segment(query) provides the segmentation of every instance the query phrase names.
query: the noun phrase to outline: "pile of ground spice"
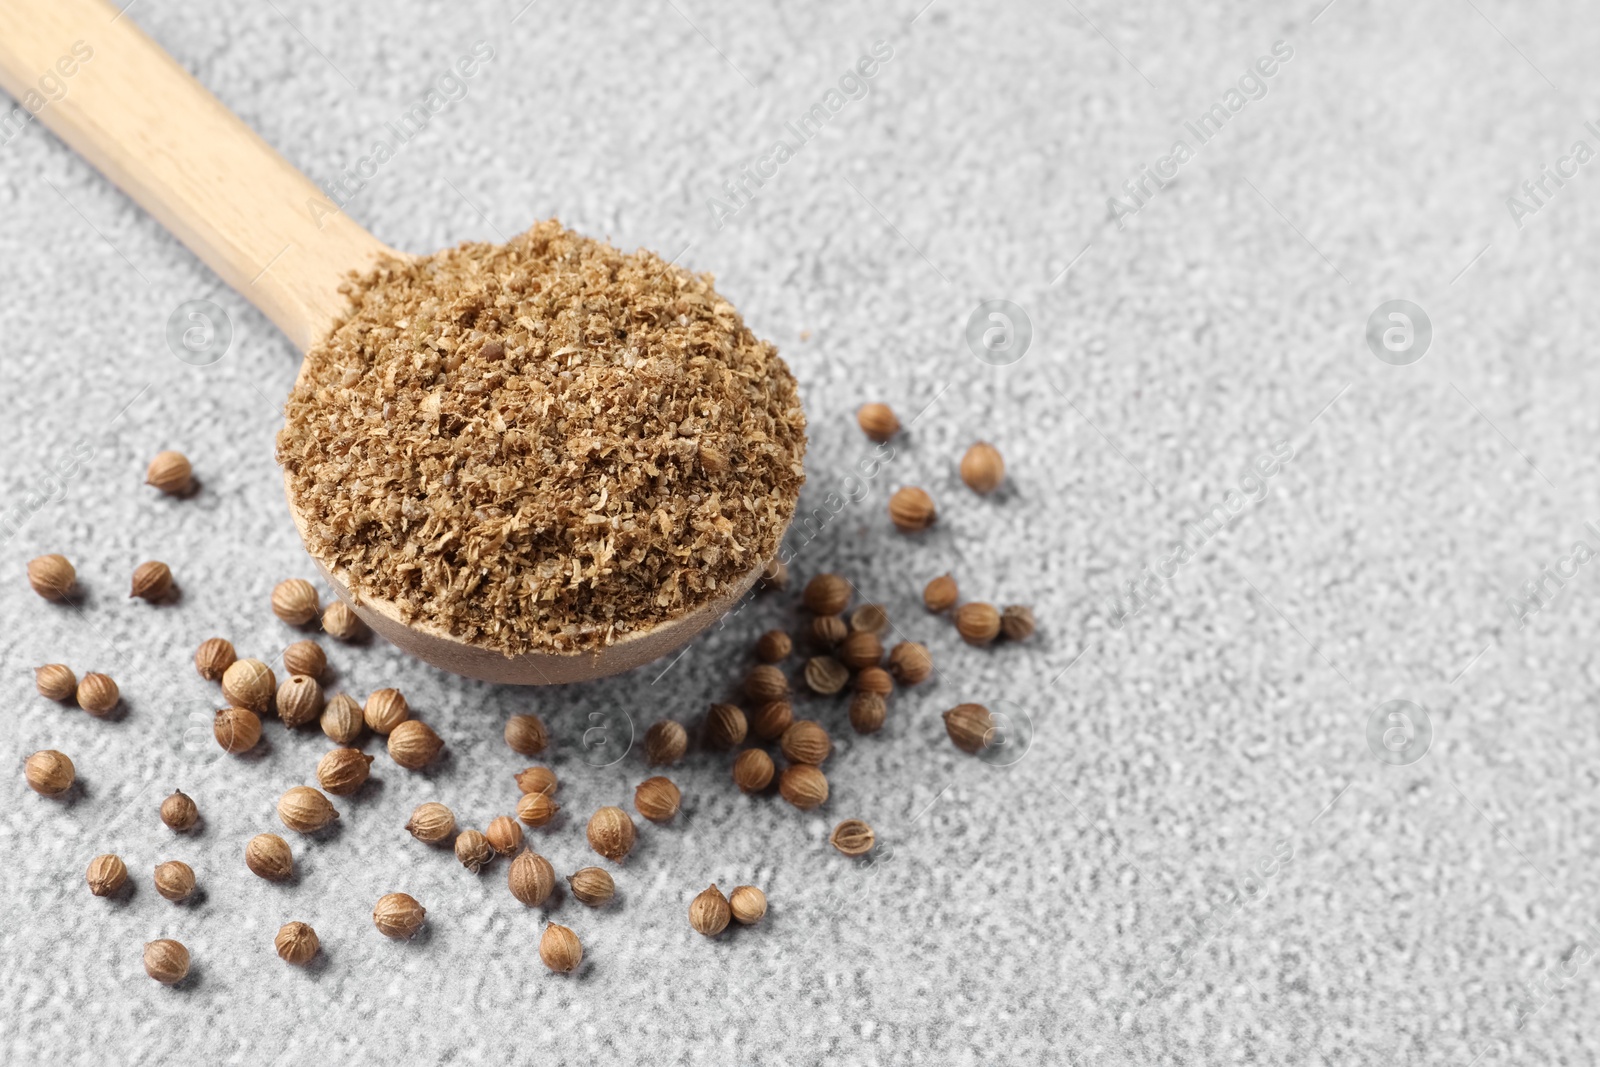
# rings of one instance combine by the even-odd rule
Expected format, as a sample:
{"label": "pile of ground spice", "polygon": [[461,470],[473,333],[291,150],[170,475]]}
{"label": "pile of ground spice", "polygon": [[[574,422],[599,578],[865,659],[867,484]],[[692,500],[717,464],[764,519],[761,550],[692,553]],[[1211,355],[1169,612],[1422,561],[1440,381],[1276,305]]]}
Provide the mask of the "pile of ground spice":
{"label": "pile of ground spice", "polygon": [[630,254],[564,229],[552,219],[503,245],[467,244],[423,258],[388,260],[347,287],[354,308],[311,353],[289,400],[277,447],[292,502],[308,519],[307,548],[359,597],[391,599],[408,622],[430,620],[460,639],[507,653],[590,650],[693,610],[777,554],[779,537],[797,506],[806,436],[795,380],[773,346],[756,338],[711,282],[643,250]]}

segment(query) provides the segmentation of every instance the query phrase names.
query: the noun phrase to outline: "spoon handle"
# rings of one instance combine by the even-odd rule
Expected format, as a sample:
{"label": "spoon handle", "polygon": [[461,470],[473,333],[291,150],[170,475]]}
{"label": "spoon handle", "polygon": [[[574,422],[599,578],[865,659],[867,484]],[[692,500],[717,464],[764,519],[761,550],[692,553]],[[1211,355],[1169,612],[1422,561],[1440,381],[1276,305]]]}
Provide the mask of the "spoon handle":
{"label": "spoon handle", "polygon": [[365,269],[389,249],[338,209],[329,198],[232,113],[117,8],[102,0],[0,0],[0,86],[18,100],[18,110],[0,109],[0,144],[36,118],[108,177],[277,325],[302,352],[323,336],[347,304],[338,290],[349,271]]}

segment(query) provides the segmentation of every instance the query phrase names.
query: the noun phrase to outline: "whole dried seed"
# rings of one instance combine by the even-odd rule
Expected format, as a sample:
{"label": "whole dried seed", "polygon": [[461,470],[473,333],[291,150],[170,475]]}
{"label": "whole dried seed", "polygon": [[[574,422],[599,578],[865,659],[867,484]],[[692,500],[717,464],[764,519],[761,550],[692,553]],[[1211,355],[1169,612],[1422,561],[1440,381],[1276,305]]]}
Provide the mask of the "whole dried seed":
{"label": "whole dried seed", "polygon": [[75,697],[77,686],[77,680],[73,671],[64,664],[46,664],[35,669],[35,681],[37,692],[48,699],[63,702]]}

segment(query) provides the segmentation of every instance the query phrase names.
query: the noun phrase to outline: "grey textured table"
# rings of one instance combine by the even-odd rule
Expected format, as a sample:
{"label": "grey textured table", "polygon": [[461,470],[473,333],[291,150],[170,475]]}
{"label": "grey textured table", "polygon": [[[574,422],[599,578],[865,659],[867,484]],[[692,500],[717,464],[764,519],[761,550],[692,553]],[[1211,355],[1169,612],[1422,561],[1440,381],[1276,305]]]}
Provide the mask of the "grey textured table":
{"label": "grey textured table", "polygon": [[[644,828],[612,910],[552,909],[588,946],[580,975],[552,977],[535,956],[541,918],[507,895],[502,867],[476,879],[401,831],[412,805],[436,796],[472,825],[512,808],[517,759],[498,738],[506,715],[533,708],[551,722],[566,814],[537,844],[563,874],[588,861],[581,820],[645,776],[638,752],[602,768],[582,739],[594,722],[693,716],[730,690],[760,629],[798,621],[791,598],[759,599],[669,667],[555,691],[498,689],[441,675],[384,647],[330,648],[340,690],[398,685],[450,746],[440,766],[412,776],[386,762],[329,839],[300,842],[298,883],[274,887],[247,873],[240,852],[287,785],[309,781],[325,740],[270,724],[259,756],[223,758],[208,737],[214,694],[188,665],[195,644],[214,633],[268,658],[295,636],[266,610],[272,583],[310,570],[286,516],[272,451],[296,355],[264,320],[35,122],[0,143],[4,498],[0,739],[9,765],[0,833],[0,1061],[23,1062],[435,1062],[866,1063],[1594,1063],[1600,977],[1594,566],[1596,435],[1594,170],[1570,156],[1594,112],[1594,20],[1559,3],[1033,4],[750,5],[713,0],[347,4],[141,1],[131,16],[290,159],[331,191],[477,41],[495,56],[348,198],[347,211],[408,251],[508,235],[543,216],[705,269],[795,367],[813,425],[805,508],[863,493],[797,546],[796,575],[841,569],[938,658],[938,679],[896,697],[881,736],[855,738],[836,704],[814,708],[838,733],[829,805],[810,816],[731,788],[725,756],[696,756],[675,773],[687,797],[677,826]],[[968,596],[1034,604],[1041,630],[1023,646],[971,650],[917,604],[923,581],[949,568]],[[127,698],[121,718],[102,722],[34,695],[30,667],[49,660],[113,673]],[[946,742],[939,712],[973,699],[1029,717],[1033,739],[986,763]],[[766,887],[769,921],[707,943],[686,926],[687,901],[710,881]],[[1009,366],[980,362],[964,339],[970,315],[987,299],[1014,301],[1031,321],[1032,344]],[[175,359],[165,337],[173,309],[202,298],[225,309],[233,335],[222,358],[201,367]],[[863,399],[885,399],[915,424],[874,479],[846,481],[870,450],[851,417]],[[87,596],[77,611],[45,605],[22,582],[23,561],[51,550],[76,559]],[[30,794],[17,767],[43,746],[71,753],[85,788],[65,807]],[[426,938],[390,944],[371,928],[372,901],[401,887],[430,907]],[[204,491],[175,503],[140,486],[145,461],[166,446],[193,456]],[[916,483],[940,501],[938,528],[915,541],[892,533],[883,506],[894,486]],[[1005,451],[1009,488],[985,501],[960,486],[954,461],[978,437]],[[189,944],[197,974],[175,990],[143,977],[139,944],[161,935]],[[146,557],[173,564],[183,599],[156,609],[124,598],[128,572]],[[1400,298],[1421,306],[1433,330],[1375,348],[1366,339],[1373,309]],[[869,818],[889,847],[865,866],[827,847],[828,827],[847,815]],[[313,923],[327,952],[309,972],[274,957],[271,934],[291,917]],[[128,859],[138,890],[119,903],[89,896],[83,867],[108,849]],[[185,908],[157,898],[148,871],[167,857],[192,863],[205,895]],[[155,820],[157,800],[177,786],[201,803],[203,832],[178,839]],[[891,54],[865,83],[840,82],[880,40]],[[789,129],[819,102],[828,120],[804,142]],[[1251,464],[1284,441],[1293,456],[1257,480]],[[765,171],[737,211],[723,185]]]}

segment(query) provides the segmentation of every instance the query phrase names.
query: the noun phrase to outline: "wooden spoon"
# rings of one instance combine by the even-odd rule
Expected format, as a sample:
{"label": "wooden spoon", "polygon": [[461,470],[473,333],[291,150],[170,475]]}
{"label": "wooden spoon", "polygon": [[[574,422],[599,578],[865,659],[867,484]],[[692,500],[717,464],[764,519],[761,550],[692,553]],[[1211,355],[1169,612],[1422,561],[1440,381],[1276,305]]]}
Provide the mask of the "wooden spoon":
{"label": "wooden spoon", "polygon": [[[327,197],[207,91],[117,8],[101,0],[0,0],[0,86],[144,208],[277,326],[302,353],[323,337],[348,306],[338,289],[352,271],[362,271],[394,252],[343,213],[329,213]],[[405,623],[395,603],[366,597],[358,603],[342,580],[316,559],[324,578],[370,627],[397,646],[444,670],[493,682],[524,684],[566,683],[601,677],[639,666],[676,651],[733,606],[759,577],[759,566],[697,610],[622,638],[598,652],[505,654],[462,641],[428,621]],[[290,501],[290,510],[304,541],[307,520]]]}

